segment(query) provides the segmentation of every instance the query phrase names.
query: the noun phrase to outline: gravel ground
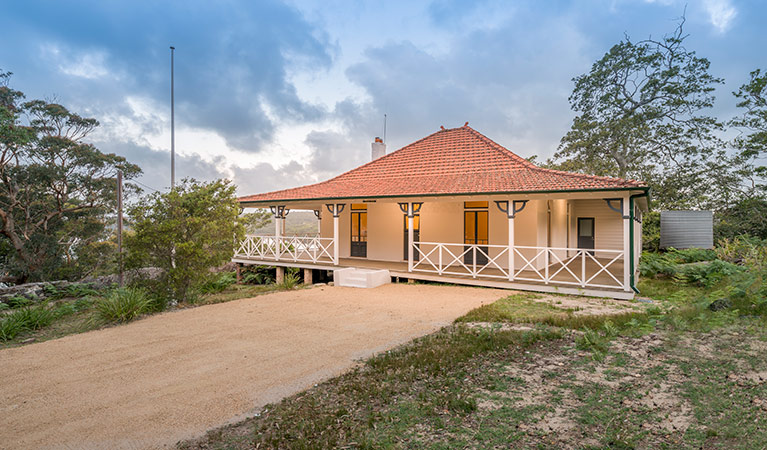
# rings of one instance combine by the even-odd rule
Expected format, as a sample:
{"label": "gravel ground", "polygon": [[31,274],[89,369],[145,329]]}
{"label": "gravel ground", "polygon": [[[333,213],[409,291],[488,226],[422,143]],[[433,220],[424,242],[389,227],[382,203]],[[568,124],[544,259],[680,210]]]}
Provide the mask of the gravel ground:
{"label": "gravel ground", "polygon": [[173,446],[177,441],[198,436],[207,430],[241,418],[266,405],[351,368],[357,360],[431,332],[476,307],[509,295],[510,291],[464,287],[392,284],[369,290],[326,286],[273,294],[156,315],[134,323],[0,351],[0,448],[159,448]]}

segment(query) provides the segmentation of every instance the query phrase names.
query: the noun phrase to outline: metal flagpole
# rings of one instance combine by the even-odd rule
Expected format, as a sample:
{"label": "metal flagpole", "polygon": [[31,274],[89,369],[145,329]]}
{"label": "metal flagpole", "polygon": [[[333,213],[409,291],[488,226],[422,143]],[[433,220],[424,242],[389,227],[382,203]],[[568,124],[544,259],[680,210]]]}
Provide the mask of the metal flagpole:
{"label": "metal flagpole", "polygon": [[171,188],[173,189],[175,186],[175,132],[174,121],[175,117],[174,104],[174,55],[175,47],[170,46],[171,54]]}

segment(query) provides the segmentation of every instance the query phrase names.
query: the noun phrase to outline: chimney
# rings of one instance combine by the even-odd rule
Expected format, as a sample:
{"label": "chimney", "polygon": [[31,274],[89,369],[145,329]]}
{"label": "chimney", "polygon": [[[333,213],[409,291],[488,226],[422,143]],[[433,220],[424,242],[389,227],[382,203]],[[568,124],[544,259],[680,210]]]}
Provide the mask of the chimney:
{"label": "chimney", "polygon": [[372,160],[375,160],[386,154],[386,145],[380,137],[375,137],[374,141],[371,145],[372,151]]}

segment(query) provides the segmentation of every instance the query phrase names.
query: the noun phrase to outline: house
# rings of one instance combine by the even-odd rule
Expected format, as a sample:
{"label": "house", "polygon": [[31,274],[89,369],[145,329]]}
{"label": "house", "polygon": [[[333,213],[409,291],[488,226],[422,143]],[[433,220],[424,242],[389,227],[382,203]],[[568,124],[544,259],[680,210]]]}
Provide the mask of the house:
{"label": "house", "polygon": [[[239,246],[232,261],[239,263],[330,270],[343,267],[388,269],[392,277],[547,292],[555,292],[627,299],[634,296],[642,232],[641,217],[648,208],[649,187],[643,182],[544,169],[515,154],[468,126],[441,130],[389,154],[380,138],[372,144],[372,161],[329,180],[306,186],[240,197],[242,207],[270,208],[275,218],[275,236],[248,236]],[[282,224],[289,210],[313,210],[318,220],[317,236],[282,236]]]}

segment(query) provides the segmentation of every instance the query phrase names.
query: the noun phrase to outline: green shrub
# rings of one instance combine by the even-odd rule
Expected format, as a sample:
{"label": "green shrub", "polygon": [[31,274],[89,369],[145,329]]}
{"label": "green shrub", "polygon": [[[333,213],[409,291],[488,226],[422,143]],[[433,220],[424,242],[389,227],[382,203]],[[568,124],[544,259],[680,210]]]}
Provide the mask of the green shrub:
{"label": "green shrub", "polygon": [[705,287],[711,287],[725,278],[742,272],[746,269],[731,263],[717,259],[708,263],[685,266],[676,275],[677,280]]}
{"label": "green shrub", "polygon": [[732,239],[722,239],[718,242],[716,250],[717,257],[722,260],[736,264],[744,264],[748,266],[759,268],[767,267],[767,240],[763,240],[748,236],[738,236]]}
{"label": "green shrub", "polygon": [[256,284],[263,285],[275,283],[276,273],[276,269],[265,266],[256,265],[258,266],[249,266],[244,269],[244,273],[242,275],[242,281],[247,284]]}
{"label": "green shrub", "polygon": [[134,288],[120,288],[114,290],[107,296],[96,301],[95,306],[97,317],[104,322],[129,322],[150,311],[151,300],[144,289]]}
{"label": "green shrub", "polygon": [[72,303],[77,313],[89,309],[93,306],[94,302],[92,298],[88,297],[84,297],[76,300]]}
{"label": "green shrub", "polygon": [[286,271],[282,282],[278,284],[279,289],[289,290],[293,289],[300,284],[301,280],[298,274],[291,271]]}
{"label": "green shrub", "polygon": [[57,318],[57,314],[53,311],[49,309],[43,304],[33,307],[24,307],[6,315],[0,322],[0,340],[6,341],[15,338],[20,332],[31,330],[36,330],[47,327]]}
{"label": "green shrub", "polygon": [[25,329],[34,330],[40,329],[49,326],[56,318],[56,314],[51,310],[46,307],[46,305],[40,305],[35,307],[28,307],[18,310],[11,314],[19,316],[24,324]]}
{"label": "green shrub", "polygon": [[209,294],[221,292],[225,290],[232,285],[236,283],[236,272],[223,272],[213,276],[200,287],[200,293],[205,294]]}
{"label": "green shrub", "polygon": [[32,304],[32,300],[26,297],[20,296],[17,295],[11,298],[7,301],[8,305],[12,308],[20,308],[28,306]]}
{"label": "green shrub", "polygon": [[599,332],[589,328],[584,328],[582,334],[576,338],[576,348],[587,351],[590,351],[594,360],[600,361],[604,359],[609,347],[610,340],[607,336],[602,336]]}
{"label": "green shrub", "polygon": [[15,338],[18,334],[25,330],[25,324],[22,318],[14,314],[10,314],[2,319],[0,322],[0,340],[5,341],[11,340]]}
{"label": "green shrub", "polygon": [[640,261],[639,266],[640,276],[648,278],[654,278],[659,275],[671,277],[677,274],[677,269],[676,264],[672,262],[663,254],[647,252],[643,252]]}
{"label": "green shrub", "polygon": [[655,252],[659,251],[660,241],[660,213],[657,211],[650,211],[645,213],[642,219],[642,234],[643,250]]}
{"label": "green shrub", "polygon": [[711,249],[692,248],[679,250],[680,249],[669,248],[665,256],[669,261],[678,264],[682,264],[713,260],[717,258],[717,252]]}

